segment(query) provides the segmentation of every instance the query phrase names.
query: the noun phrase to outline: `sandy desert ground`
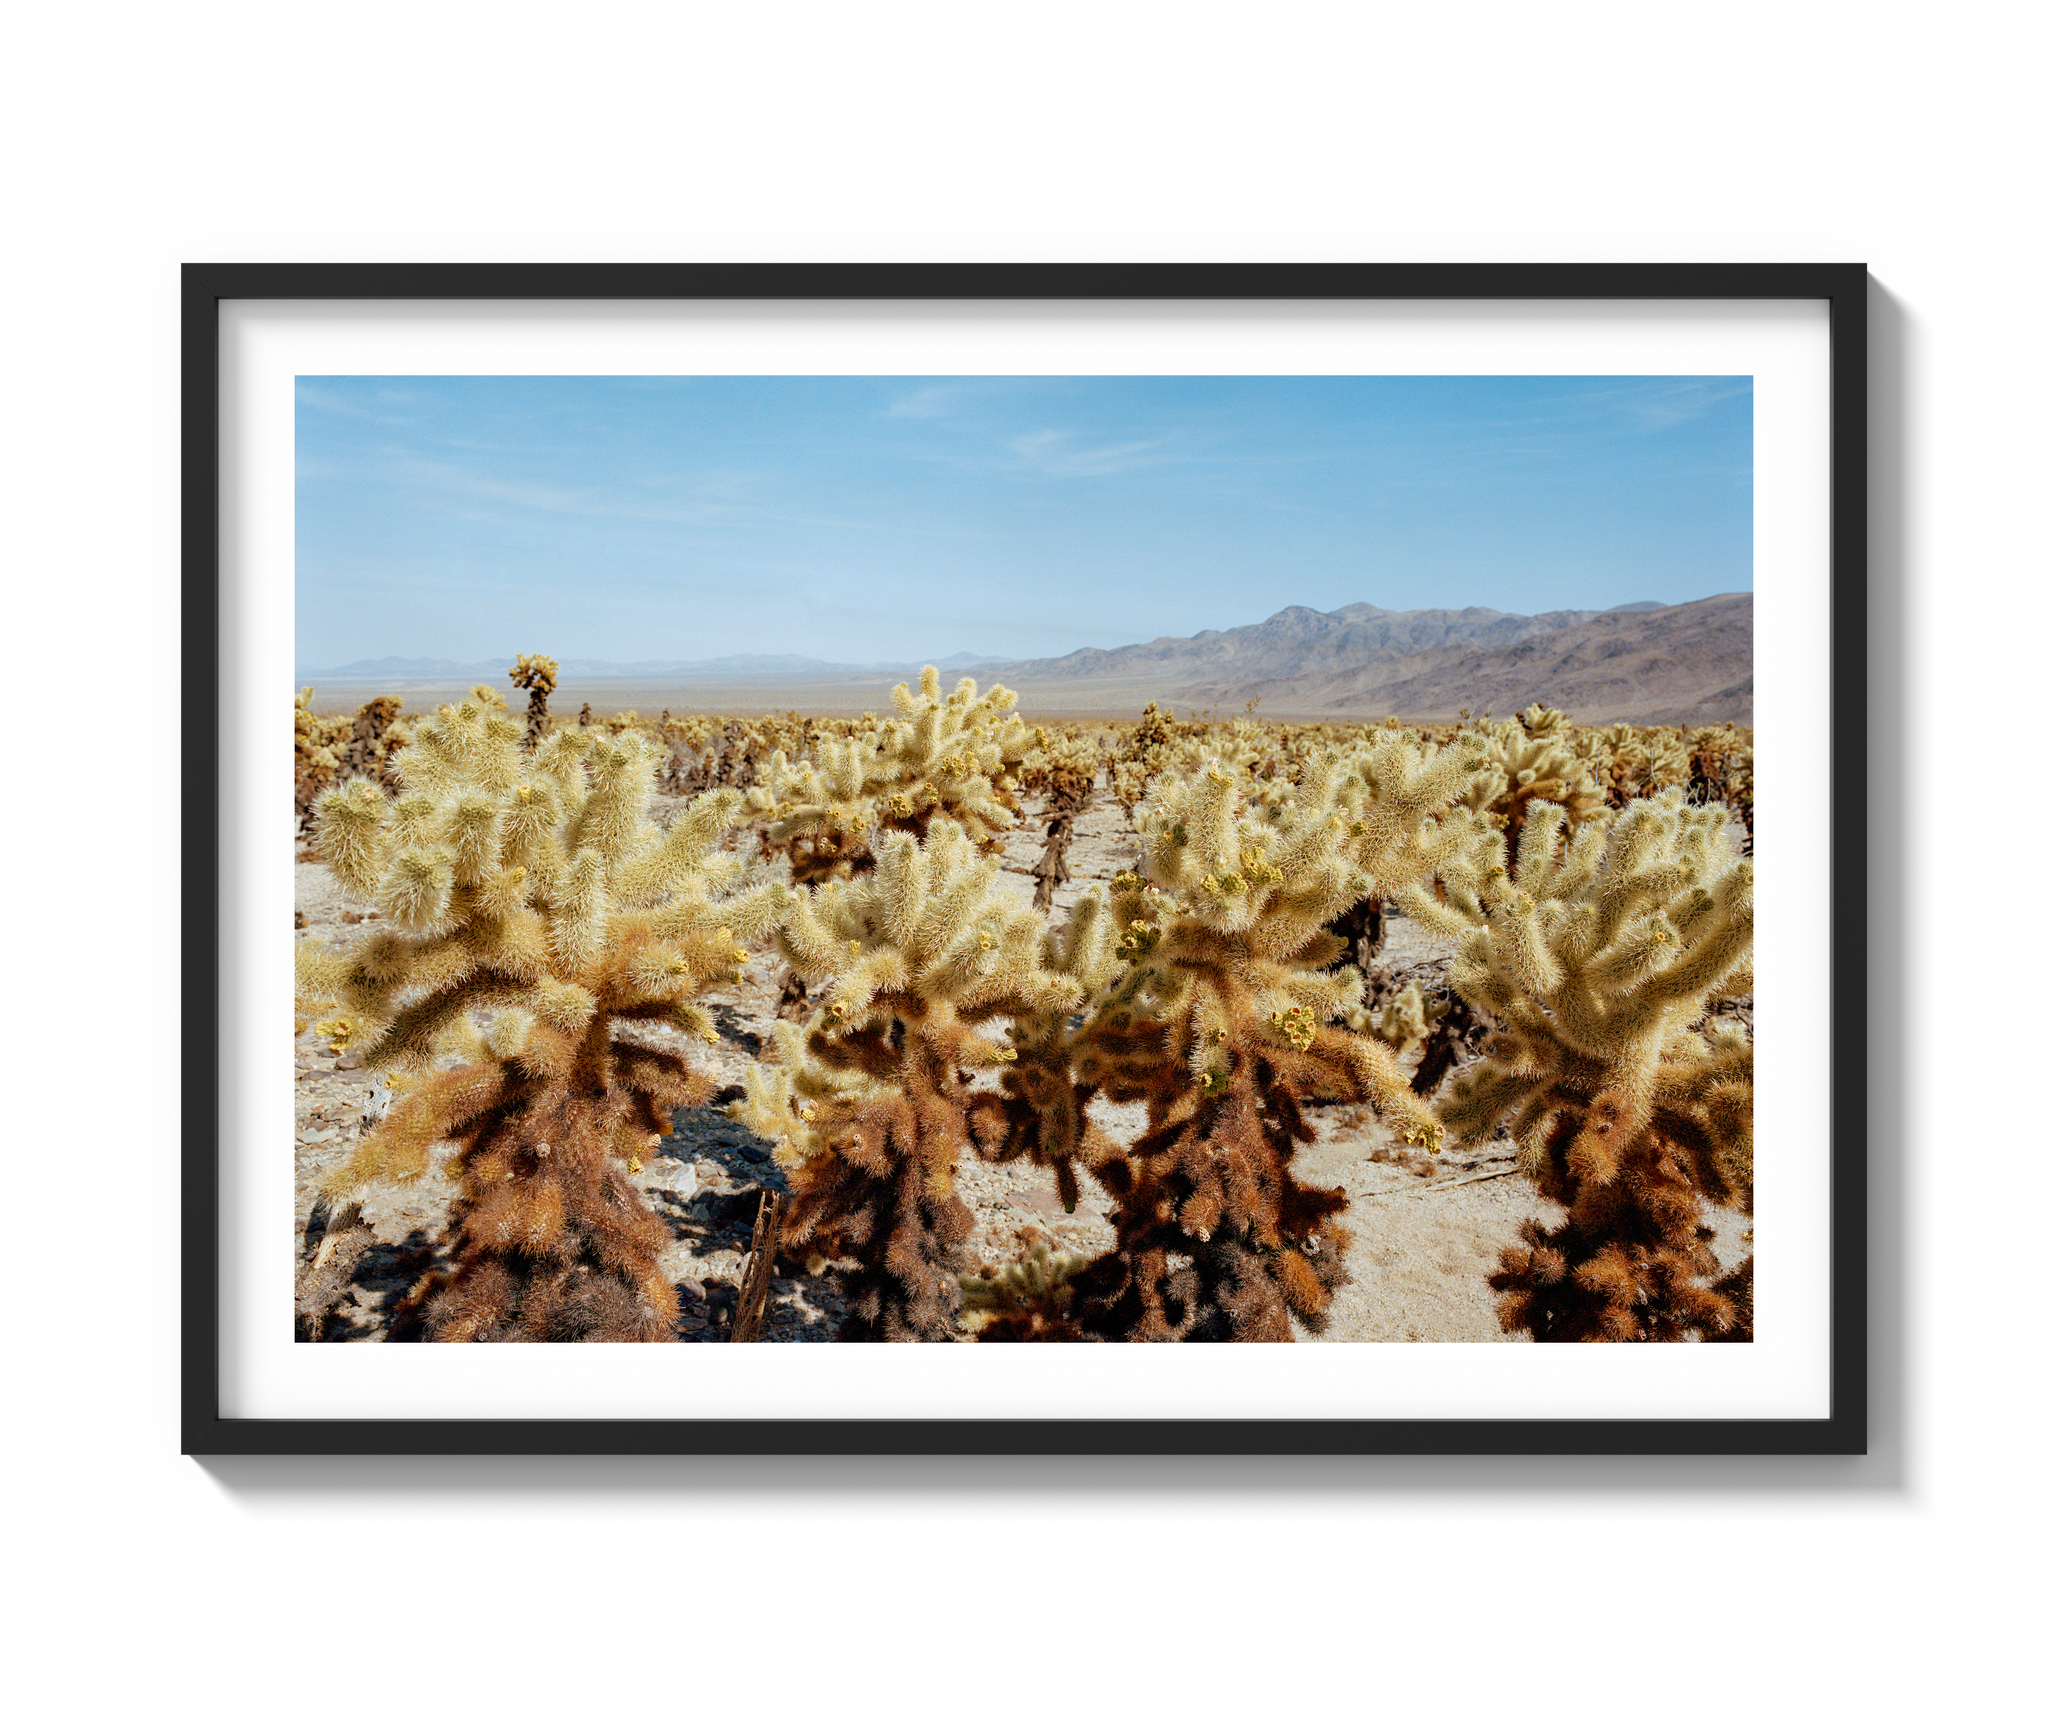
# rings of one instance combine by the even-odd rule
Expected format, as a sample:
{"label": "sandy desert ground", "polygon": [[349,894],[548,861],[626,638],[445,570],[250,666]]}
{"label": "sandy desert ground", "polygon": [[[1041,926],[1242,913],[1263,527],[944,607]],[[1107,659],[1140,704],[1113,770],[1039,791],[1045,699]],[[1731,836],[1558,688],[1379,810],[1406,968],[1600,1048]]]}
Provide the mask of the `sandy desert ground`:
{"label": "sandy desert ground", "polygon": [[[1447,1149],[1436,1159],[1404,1146],[1362,1105],[1312,1110],[1318,1138],[1296,1161],[1301,1180],[1347,1190],[1351,1278],[1319,1336],[1296,1325],[1298,1341],[1505,1342],[1485,1277],[1526,1218],[1560,1215],[1515,1173],[1507,1143]],[[714,1105],[675,1113],[676,1131],[637,1180],[675,1237],[664,1262],[683,1299],[683,1340],[725,1340],[761,1189],[784,1186],[764,1143]],[[324,1327],[323,1340],[382,1340],[388,1310],[432,1260],[453,1188],[432,1175],[415,1185],[375,1187],[361,1201],[375,1240],[362,1250]],[[1057,1248],[1093,1255],[1111,1243],[1107,1200],[1084,1174],[1077,1211],[1063,1211],[1050,1173],[1025,1164],[1001,1165],[964,1163],[957,1181],[978,1222],[965,1267],[1017,1257],[1036,1231]],[[319,1180],[344,1160],[363,1125],[372,1081],[354,1056],[335,1057],[309,1032],[296,1042],[295,1232],[301,1261],[313,1257],[323,1237],[328,1211],[316,1201]],[[735,1087],[773,1020],[785,969],[770,951],[751,961],[744,984],[712,1000],[722,1039],[716,1047],[687,1046],[696,1066]],[[1098,804],[1080,817],[1068,852],[1072,881],[1055,893],[1055,918],[1091,883],[1106,881],[1138,856],[1120,808]],[[841,1309],[829,1272],[775,1276],[761,1338],[774,1341],[830,1340]],[[369,933],[375,917],[348,899],[302,841],[296,872],[297,935],[349,942]],[[1374,970],[1404,983],[1410,970],[1442,963],[1448,948],[1392,915]],[[1008,843],[1003,882],[1029,901],[1041,842],[1036,806],[1027,801],[1025,819]],[[1708,1217],[1724,1266],[1745,1257],[1748,1221],[1735,1212],[1712,1212]],[[1109,1130],[1136,1137],[1143,1109],[1098,1102],[1095,1114]],[[659,798],[653,815],[665,823],[684,802]]]}

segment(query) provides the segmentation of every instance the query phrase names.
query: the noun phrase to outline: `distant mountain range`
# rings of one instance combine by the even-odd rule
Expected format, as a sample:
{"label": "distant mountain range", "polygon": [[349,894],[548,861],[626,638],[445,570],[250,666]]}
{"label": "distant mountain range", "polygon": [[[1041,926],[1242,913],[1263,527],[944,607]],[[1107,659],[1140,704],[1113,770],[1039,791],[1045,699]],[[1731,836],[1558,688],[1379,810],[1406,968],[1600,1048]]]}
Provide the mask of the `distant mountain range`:
{"label": "distant mountain range", "polygon": [[[1232,713],[1256,697],[1262,715],[1301,717],[1448,719],[1463,709],[1506,714],[1536,702],[1562,707],[1583,722],[1696,723],[1753,721],[1753,598],[1744,591],[1677,605],[1638,601],[1605,610],[1559,610],[1528,617],[1482,608],[1388,611],[1363,602],[1325,613],[1296,605],[1254,625],[1021,662],[962,652],[935,664],[949,673],[971,670],[984,685],[1001,681],[1041,713],[1134,712],[1148,699],[1192,712]],[[656,699],[667,686],[697,685],[706,699],[733,699],[875,708],[875,676],[913,677],[923,662],[847,664],[804,656],[755,654],[696,661],[561,660],[561,678],[579,696],[601,696],[591,682],[618,682],[617,698]],[[298,684],[373,683],[389,688],[507,682],[509,659],[474,662],[388,657],[298,673]]]}
{"label": "distant mountain range", "polygon": [[1461,709],[1507,714],[1535,702],[1561,707],[1583,722],[1753,723],[1753,598],[1745,591],[1669,607],[1618,609],[1492,647],[1452,644],[1343,668],[1312,667],[1289,674],[1192,686],[1188,696],[1213,704],[1259,698],[1262,708],[1312,708],[1363,719],[1396,713],[1420,719],[1452,717]]}
{"label": "distant mountain range", "polygon": [[1256,625],[1038,661],[983,664],[979,673],[1013,687],[1041,706],[1131,703],[1148,699],[1228,713],[1257,697],[1262,714],[1449,719],[1463,709],[1509,713],[1536,701],[1562,707],[1583,721],[1693,724],[1753,721],[1753,599],[1745,591],[1678,605],[1637,602],[1602,611],[1558,611],[1523,617],[1483,608],[1394,612],[1359,603],[1328,613],[1293,606]]}
{"label": "distant mountain range", "polygon": [[1255,677],[1283,679],[1310,673],[1332,673],[1440,648],[1509,646],[1532,636],[1564,630],[1605,615],[1659,612],[1665,605],[1643,601],[1604,611],[1566,610],[1525,617],[1488,609],[1388,611],[1364,602],[1326,613],[1298,606],[1285,609],[1261,623],[1222,631],[1207,630],[1188,638],[1166,637],[1113,650],[1083,649],[1058,658],[993,664],[1002,674],[1032,679],[1122,679],[1160,675],[1234,681]]}

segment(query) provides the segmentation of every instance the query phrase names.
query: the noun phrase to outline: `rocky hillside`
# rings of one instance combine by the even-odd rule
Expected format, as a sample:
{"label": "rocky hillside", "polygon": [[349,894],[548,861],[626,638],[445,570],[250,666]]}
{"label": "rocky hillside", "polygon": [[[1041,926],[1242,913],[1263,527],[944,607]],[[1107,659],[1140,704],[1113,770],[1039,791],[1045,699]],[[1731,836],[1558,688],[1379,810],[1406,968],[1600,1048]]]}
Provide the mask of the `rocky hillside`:
{"label": "rocky hillside", "polygon": [[1363,666],[1337,669],[1313,667],[1289,676],[1191,686],[1189,696],[1206,703],[1238,703],[1258,695],[1264,708],[1314,708],[1361,718],[1393,714],[1419,718],[1455,716],[1459,710],[1510,712],[1537,701],[1564,708],[1583,721],[1700,722],[1752,720],[1753,603],[1750,593],[1736,593],[1647,612],[1602,614],[1500,647],[1429,649]]}
{"label": "rocky hillside", "polygon": [[[1507,614],[1487,608],[1436,609],[1396,612],[1359,602],[1327,613],[1293,605],[1255,625],[1201,632],[1190,638],[1167,637],[1110,650],[1083,649],[1058,658],[986,665],[978,675],[998,675],[1006,682],[1171,677],[1233,683],[1257,676],[1279,680],[1311,673],[1332,673],[1439,649],[1504,647],[1597,618],[1602,611],[1566,610],[1531,616]],[[1659,608],[1657,604],[1633,604],[1617,613]]]}

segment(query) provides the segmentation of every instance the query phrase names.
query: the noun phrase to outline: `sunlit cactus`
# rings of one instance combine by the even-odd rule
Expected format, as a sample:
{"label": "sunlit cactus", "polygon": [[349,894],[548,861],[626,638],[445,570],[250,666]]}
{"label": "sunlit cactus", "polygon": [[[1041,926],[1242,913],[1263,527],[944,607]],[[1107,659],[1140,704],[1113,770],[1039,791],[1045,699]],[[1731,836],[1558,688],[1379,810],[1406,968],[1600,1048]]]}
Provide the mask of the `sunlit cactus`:
{"label": "sunlit cactus", "polygon": [[1439,822],[1469,774],[1471,754],[1453,750],[1400,763],[1385,749],[1374,760],[1394,790],[1375,802],[1360,771],[1333,754],[1315,762],[1297,794],[1284,803],[1249,809],[1240,775],[1217,764],[1187,783],[1168,779],[1146,805],[1142,867],[1119,878],[1109,907],[1123,973],[1106,987],[1064,1049],[1078,1090],[1147,1104],[1148,1129],[1127,1151],[1087,1165],[1115,1201],[1116,1249],[1076,1276],[1066,1324],[1040,1332],[1118,1340],[1290,1340],[1290,1313],[1318,1328],[1343,1277],[1345,1192],[1298,1183],[1290,1165],[1299,1146],[1315,1138],[1300,1106],[1315,1094],[1372,1103],[1413,1141],[1434,1148],[1441,1130],[1377,1038],[1330,1022],[1357,1011],[1360,977],[1354,968],[1329,969],[1338,941],[1322,928],[1334,905],[1429,875],[1464,828]]}
{"label": "sunlit cactus", "polygon": [[1089,1262],[1081,1255],[1052,1249],[1044,1240],[1034,1241],[1022,1259],[959,1278],[963,1297],[962,1331],[982,1342],[1061,1340],[1069,1328],[1074,1279]]}
{"label": "sunlit cactus", "polygon": [[[416,1285],[391,1334],[454,1340],[667,1339],[676,1303],[659,1263],[670,1237],[631,1184],[677,1107],[709,1093],[664,1029],[714,1036],[702,1000],[771,929],[790,970],[775,1036],[733,1112],[773,1143],[792,1190],[780,1247],[813,1267],[844,1266],[847,1340],[1276,1340],[1323,1327],[1346,1273],[1345,1191],[1297,1178],[1315,1101],[1368,1102],[1410,1146],[1509,1135],[1535,1184],[1567,1209],[1557,1227],[1532,1225],[1491,1276],[1504,1326],[1546,1340],[1747,1340],[1753,1329],[1749,1267],[1722,1273],[1700,1227],[1708,1203],[1751,1210],[1748,1036],[1716,1011],[1748,990],[1748,874],[1728,807],[1748,818],[1753,760],[1748,729],[1580,728],[1545,707],[1454,724],[1178,720],[1153,705],[1135,723],[1021,723],[1011,692],[923,673],[881,718],[592,715],[548,733],[554,660],[521,655],[509,678],[530,693],[523,726],[491,687],[416,724],[388,697],[338,719],[295,706],[299,799],[337,882],[381,920],[349,947],[301,946],[299,1003],[323,1038],[381,1071],[397,1100],[328,1185],[332,1194],[443,1169],[455,1178],[446,1265]],[[1072,1214],[1087,1182],[1109,1195],[1114,1243],[1082,1259],[1027,1229],[1021,1256],[965,1275],[973,1220],[955,1179],[967,1156],[1045,1169]],[[1098,782],[1125,807],[1142,854],[1114,883],[1051,915],[1075,821]],[[1044,797],[1036,911],[996,866],[1024,793]],[[1448,978],[1372,958],[1401,915],[1458,945]],[[744,888],[735,844],[751,829],[800,889]],[[665,835],[645,815],[652,776],[695,798]],[[1140,1137],[1118,1144],[1105,1105],[1142,1104]],[[1434,1112],[1424,1099],[1475,1053],[1480,1057]]]}
{"label": "sunlit cactus", "polygon": [[1126,963],[1119,951],[1119,928],[1102,891],[1095,887],[1078,899],[1062,926],[1045,928],[1038,949],[1042,970],[1071,982],[1046,994],[1044,1007],[1013,1013],[1008,1029],[1011,1059],[999,1076],[1000,1100],[978,1095],[973,1106],[974,1141],[981,1156],[998,1163],[1021,1159],[1052,1170],[1065,1210],[1074,1212],[1079,1198],[1078,1168],[1097,1171],[1122,1152],[1089,1119],[1088,1108],[1097,1086],[1077,1072],[1077,1054],[1088,1041],[1097,1008],[1126,977]]}
{"label": "sunlit cactus", "polygon": [[1010,1063],[1016,1052],[978,1026],[1073,1007],[1081,998],[1081,984],[1041,960],[1044,920],[999,886],[995,859],[980,856],[959,824],[940,820],[922,840],[901,832],[884,835],[872,869],[793,898],[777,941],[822,1007],[801,1039],[790,1029],[778,1033],[782,1068],[750,1076],[749,1098],[732,1113],[779,1142],[775,1155],[792,1185],[782,1245],[795,1256],[852,1260],[844,1340],[946,1340],[954,1333],[960,1295],[949,1255],[971,1232],[972,1218],[954,1188],[954,1169],[970,1146],[970,1111],[976,1101],[962,1076]]}
{"label": "sunlit cactus", "polygon": [[1746,834],[1753,836],[1754,812],[1754,751],[1750,730],[1721,725],[1692,731],[1682,736],[1688,753],[1687,799],[1694,804],[1723,803],[1741,819]]}
{"label": "sunlit cactus", "polygon": [[313,808],[320,795],[336,784],[350,726],[345,718],[322,717],[313,710],[314,689],[308,685],[294,696],[295,779],[294,804],[300,819],[302,833],[310,824]]}
{"label": "sunlit cactus", "polygon": [[1558,1228],[1534,1225],[1493,1276],[1503,1326],[1546,1340],[1746,1339],[1747,1278],[1715,1280],[1720,1267],[1701,1235],[1702,1200],[1752,1210],[1752,1044],[1738,1023],[1706,1024],[1707,1005],[1752,987],[1753,871],[1736,852],[1725,807],[1688,808],[1675,788],[1630,806],[1609,829],[1587,824],[1566,842],[1562,808],[1536,804],[1524,830],[1520,863],[1511,876],[1499,835],[1445,868],[1445,900],[1420,887],[1403,894],[1403,908],[1461,942],[1449,976],[1460,993],[1493,1024],[1482,1063],[1454,1083],[1441,1114],[1459,1137],[1478,1142],[1505,1128],[1536,1187],[1569,1209]]}
{"label": "sunlit cactus", "polygon": [[1000,851],[1002,835],[1016,824],[1015,772],[1037,741],[1012,712],[1017,695],[999,686],[982,695],[972,679],[961,679],[950,694],[941,694],[938,670],[926,667],[914,696],[905,682],[891,694],[899,716],[871,732],[815,741],[816,760],[793,763],[778,749],[748,803],[753,816],[773,820],[766,836],[771,847],[788,852],[796,882],[858,874],[874,864],[878,837],[892,831],[921,836],[941,820],[957,826],[984,852]]}
{"label": "sunlit cactus", "polygon": [[[1235,774],[1245,787],[1249,803],[1264,804],[1284,797],[1288,778],[1280,767],[1287,756],[1284,741],[1267,725],[1244,718],[1216,728],[1205,724],[1180,729],[1164,747],[1158,774],[1188,776],[1210,768],[1222,768]],[[1278,788],[1269,790],[1264,786],[1278,774],[1281,778]]]}
{"label": "sunlit cactus", "polygon": [[1601,816],[1607,797],[1586,760],[1574,749],[1572,725],[1562,712],[1536,704],[1521,712],[1514,721],[1480,723],[1473,731],[1488,741],[1486,766],[1469,786],[1463,803],[1486,816],[1503,834],[1508,867],[1516,866],[1522,832],[1532,806],[1541,800],[1562,807],[1571,829]]}
{"label": "sunlit cactus", "polygon": [[1140,765],[1155,770],[1164,765],[1167,750],[1175,739],[1176,727],[1174,713],[1170,708],[1162,712],[1156,702],[1148,702],[1143,712],[1126,737],[1125,755]]}
{"label": "sunlit cactus", "polygon": [[453,1270],[418,1284],[408,1310],[425,1334],[444,1340],[661,1340],[671,1337],[677,1302],[657,1263],[669,1237],[627,1177],[652,1155],[673,1107],[702,1100],[711,1087],[677,1052],[619,1027],[673,1027],[710,1041],[716,1029],[694,997],[737,979],[748,945],[772,927],[782,891],[772,885],[739,890],[741,861],[711,851],[738,811],[737,794],[707,795],[662,834],[645,818],[654,754],[636,735],[612,741],[561,731],[526,753],[519,724],[482,694],[423,721],[397,764],[406,790],[395,803],[366,782],[331,791],[319,803],[319,837],[335,877],[352,896],[375,905],[392,927],[347,948],[299,944],[299,1008],[328,1010],[313,1029],[337,1049],[360,1050],[368,1067],[393,1069],[403,1093],[329,1185],[331,1194],[426,1173],[439,1143],[455,1147],[447,1168],[459,1180],[447,1239]]}
{"label": "sunlit cactus", "polygon": [[1151,779],[1141,763],[1128,759],[1119,759],[1110,765],[1108,771],[1110,796],[1124,811],[1126,825],[1134,825],[1137,806],[1141,803]]}
{"label": "sunlit cactus", "polygon": [[1574,730],[1573,747],[1585,759],[1610,808],[1619,809],[1635,798],[1652,796],[1667,787],[1686,784],[1691,756],[1680,729],[1669,727],[1639,727],[1619,722],[1605,728]]}
{"label": "sunlit cactus", "polygon": [[370,779],[385,789],[397,789],[396,757],[410,739],[409,725],[400,717],[403,699],[385,694],[365,702],[354,715],[347,744],[343,750],[337,786],[359,777]]}
{"label": "sunlit cactus", "polygon": [[1015,773],[1018,786],[1026,793],[1046,796],[1050,808],[1077,809],[1086,802],[1106,759],[1099,741],[1089,733],[1051,732],[1042,726],[1032,729],[1032,747]]}
{"label": "sunlit cactus", "polygon": [[531,751],[547,736],[549,725],[547,700],[556,688],[559,666],[555,658],[538,654],[520,654],[508,675],[516,687],[529,691],[524,744]]}

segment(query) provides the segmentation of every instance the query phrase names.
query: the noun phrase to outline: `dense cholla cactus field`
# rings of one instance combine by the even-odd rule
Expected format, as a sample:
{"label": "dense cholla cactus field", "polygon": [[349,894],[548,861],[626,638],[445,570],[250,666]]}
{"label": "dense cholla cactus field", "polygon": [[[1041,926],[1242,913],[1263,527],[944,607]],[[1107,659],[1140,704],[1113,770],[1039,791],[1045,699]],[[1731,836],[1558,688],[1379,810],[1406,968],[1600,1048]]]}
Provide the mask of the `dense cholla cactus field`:
{"label": "dense cholla cactus field", "polygon": [[1582,728],[1554,708],[1420,725],[1190,719],[1152,706],[1115,721],[1035,721],[1011,693],[925,673],[858,717],[549,711],[557,665],[531,654],[495,686],[427,712],[376,697],[348,717],[295,703],[299,1327],[302,1340],[1743,1341],[1750,1339],[1752,747],[1748,729]]}

